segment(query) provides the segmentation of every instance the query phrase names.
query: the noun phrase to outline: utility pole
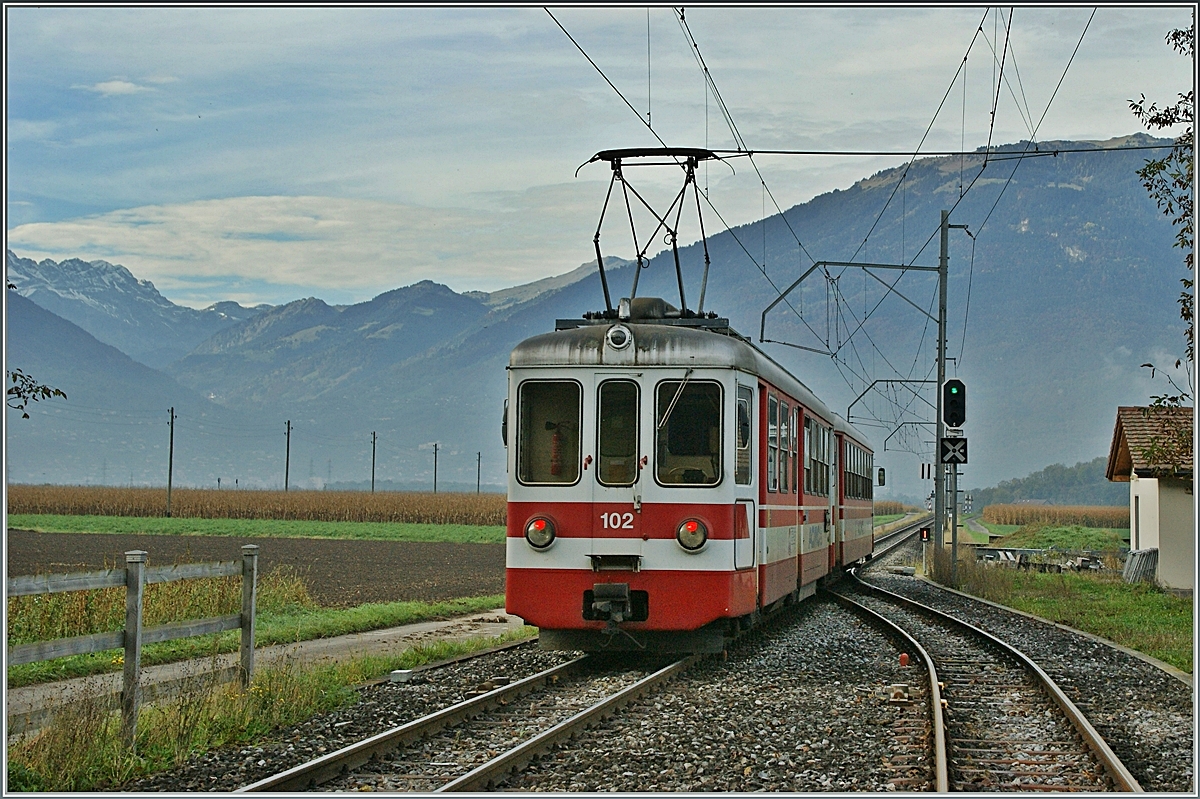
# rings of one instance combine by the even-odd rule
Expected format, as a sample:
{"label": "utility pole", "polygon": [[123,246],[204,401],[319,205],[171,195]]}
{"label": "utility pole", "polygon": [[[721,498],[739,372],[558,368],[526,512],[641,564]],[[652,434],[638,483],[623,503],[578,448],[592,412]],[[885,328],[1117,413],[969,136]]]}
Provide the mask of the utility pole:
{"label": "utility pole", "polygon": [[936,545],[939,549],[944,546],[945,526],[945,481],[946,467],[941,461],[941,441],[945,436],[945,427],[943,416],[942,386],[945,382],[946,348],[946,321],[947,311],[949,210],[942,210],[940,226],[940,250],[938,270],[939,290],[938,313],[936,438],[938,451],[938,461],[935,473],[935,524],[934,533]]}
{"label": "utility pole", "polygon": [[375,493],[376,456],[376,443],[377,439],[376,432],[372,431],[372,450],[371,473],[371,493]]}
{"label": "utility pole", "polygon": [[166,517],[171,518],[171,500],[173,473],[173,451],[174,425],[176,417],[173,406],[169,410],[169,424],[170,428],[169,447],[168,479],[167,488]]}
{"label": "utility pole", "polygon": [[433,468],[433,493],[437,494],[437,476],[438,454],[438,443],[434,441],[433,450],[434,457]]}
{"label": "utility pole", "polygon": [[477,494],[481,493],[480,492],[481,478],[481,452],[477,452]]}
{"label": "utility pole", "polygon": [[958,521],[958,475],[959,465],[954,463],[951,474],[951,497],[952,509],[951,513],[952,535],[951,587],[957,588]]}
{"label": "utility pole", "polygon": [[286,438],[285,461],[285,476],[284,491],[287,492],[288,490],[290,471],[290,441],[291,427],[290,420],[287,420],[286,425]]}

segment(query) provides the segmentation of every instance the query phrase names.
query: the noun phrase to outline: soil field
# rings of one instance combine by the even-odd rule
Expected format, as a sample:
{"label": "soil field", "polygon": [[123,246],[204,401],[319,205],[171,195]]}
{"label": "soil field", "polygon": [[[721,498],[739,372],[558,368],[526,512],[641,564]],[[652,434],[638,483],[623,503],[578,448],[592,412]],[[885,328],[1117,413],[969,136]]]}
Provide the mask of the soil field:
{"label": "soil field", "polygon": [[61,533],[43,533],[9,529],[7,539],[8,576],[41,573],[61,573],[123,567],[125,551],[142,550],[148,552],[149,565],[240,560],[240,546],[258,544],[260,574],[281,566],[290,567],[304,579],[314,600],[326,607],[345,607],[371,602],[434,600],[502,594],[505,586],[505,546],[501,544],[473,544],[284,538],[257,538]]}

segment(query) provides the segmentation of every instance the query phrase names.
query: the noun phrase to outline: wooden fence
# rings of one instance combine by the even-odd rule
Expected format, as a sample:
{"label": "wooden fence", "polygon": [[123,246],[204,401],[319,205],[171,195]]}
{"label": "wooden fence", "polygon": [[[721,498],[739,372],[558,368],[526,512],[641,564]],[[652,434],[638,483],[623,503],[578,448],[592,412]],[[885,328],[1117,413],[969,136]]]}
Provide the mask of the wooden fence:
{"label": "wooden fence", "polygon": [[[124,678],[121,699],[123,736],[129,747],[133,746],[141,700],[140,672],[141,650],[144,645],[241,628],[239,676],[243,687],[248,685],[253,671],[258,545],[246,545],[241,548],[242,561],[147,567],[147,552],[139,550],[125,552],[126,568],[80,573],[19,576],[7,579],[7,597],[13,597],[125,586],[126,590],[126,617],[124,630],[19,645],[8,649],[8,665],[18,665],[74,655],[124,648]],[[144,629],[142,623],[145,585],[187,579],[242,576],[242,607],[240,613],[206,619],[177,622]]]}

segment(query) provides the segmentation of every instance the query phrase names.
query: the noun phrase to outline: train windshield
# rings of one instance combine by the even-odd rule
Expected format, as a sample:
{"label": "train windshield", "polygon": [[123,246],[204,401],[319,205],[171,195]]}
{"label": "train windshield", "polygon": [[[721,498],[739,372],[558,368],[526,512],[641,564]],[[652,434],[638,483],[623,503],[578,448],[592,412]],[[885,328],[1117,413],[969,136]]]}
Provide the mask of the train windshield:
{"label": "train windshield", "polygon": [[556,484],[573,484],[579,479],[580,454],[581,386],[573,381],[528,381],[520,385],[518,404],[518,424],[519,432],[517,447],[518,479],[523,483]]}
{"label": "train windshield", "polygon": [[656,408],[656,473],[658,481],[665,485],[715,485],[721,481],[721,458],[722,392],[719,383],[707,381],[684,382],[678,381],[666,381],[658,385]]}
{"label": "train windshield", "polygon": [[637,462],[638,426],[638,385],[631,381],[615,380],[602,383],[599,392],[598,478],[601,483],[607,485],[632,485],[637,479],[639,470]]}

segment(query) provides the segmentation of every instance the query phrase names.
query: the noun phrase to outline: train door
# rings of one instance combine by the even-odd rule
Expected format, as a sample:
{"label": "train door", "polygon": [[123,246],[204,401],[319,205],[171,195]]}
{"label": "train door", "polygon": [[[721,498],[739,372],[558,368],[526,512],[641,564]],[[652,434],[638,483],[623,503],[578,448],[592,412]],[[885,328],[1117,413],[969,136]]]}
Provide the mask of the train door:
{"label": "train door", "polygon": [[[642,390],[638,380],[639,374],[596,374],[594,395],[596,399],[595,450],[587,456],[592,490],[592,545],[591,554],[601,556],[641,556],[643,551],[641,505],[643,471],[641,437]],[[620,563],[638,569],[641,563]],[[601,567],[608,564],[598,561]]]}
{"label": "train door", "polygon": [[755,545],[758,523],[754,492],[755,454],[752,446],[756,438],[754,420],[754,390],[752,386],[737,384],[736,414],[735,483],[737,495],[734,511],[734,569],[747,569],[755,566]]}

